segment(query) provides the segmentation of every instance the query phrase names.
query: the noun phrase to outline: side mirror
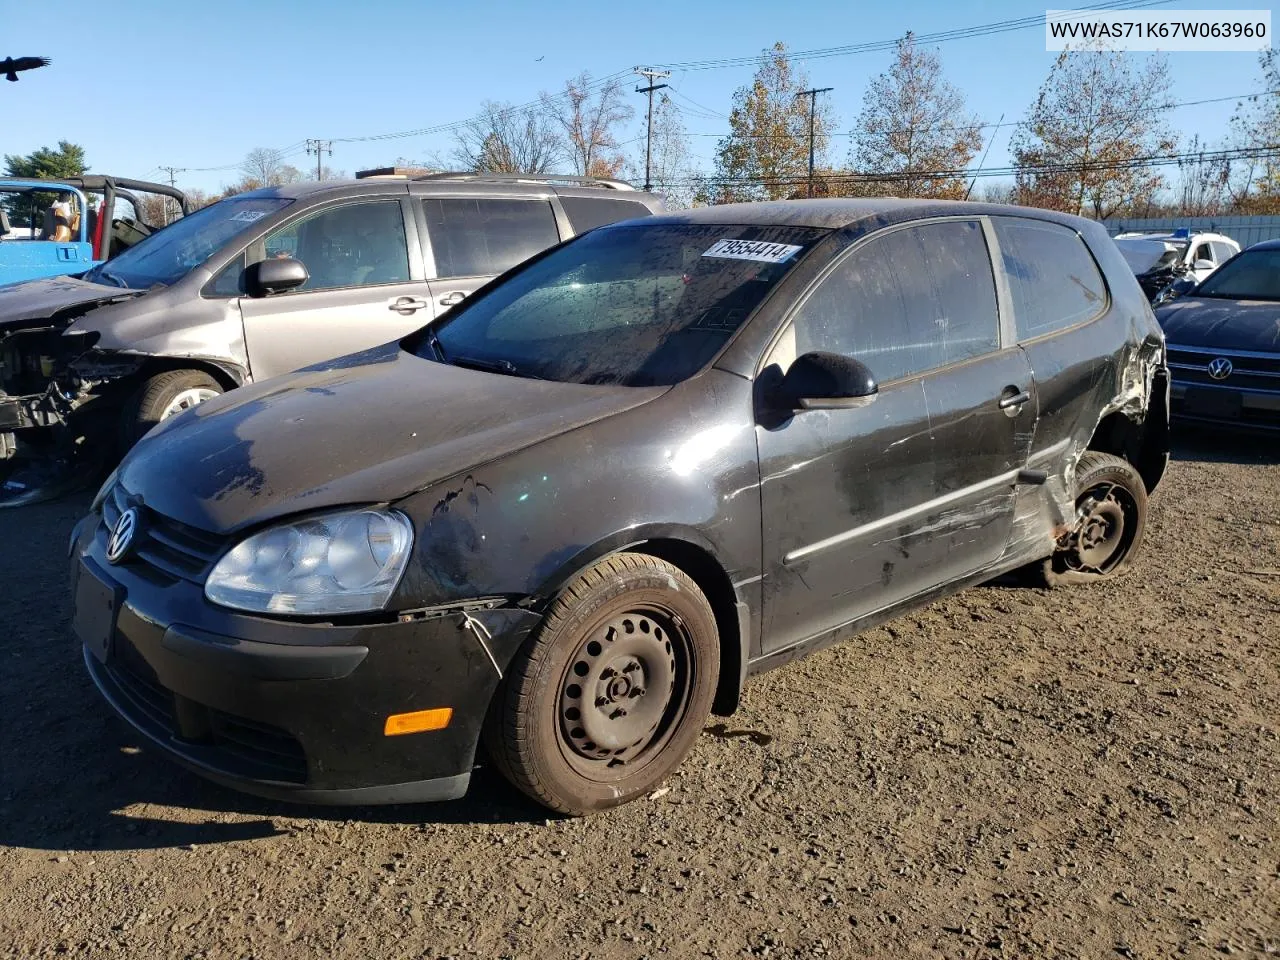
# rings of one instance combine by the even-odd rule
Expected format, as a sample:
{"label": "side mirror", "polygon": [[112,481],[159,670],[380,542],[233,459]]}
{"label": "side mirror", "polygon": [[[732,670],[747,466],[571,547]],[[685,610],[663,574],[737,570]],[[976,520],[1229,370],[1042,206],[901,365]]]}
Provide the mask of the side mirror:
{"label": "side mirror", "polygon": [[1193,269],[1197,271],[1204,270],[1208,270],[1212,271],[1215,267],[1215,264],[1209,260],[1202,259],[1194,261]]}
{"label": "side mirror", "polygon": [[870,370],[857,359],[824,352],[811,352],[800,356],[793,362],[779,385],[780,399],[794,410],[841,409],[866,405],[878,392],[878,383]]}
{"label": "side mirror", "polygon": [[301,261],[291,258],[271,258],[251,265],[245,270],[245,290],[251,298],[267,297],[294,289],[306,283],[309,278],[309,273]]}

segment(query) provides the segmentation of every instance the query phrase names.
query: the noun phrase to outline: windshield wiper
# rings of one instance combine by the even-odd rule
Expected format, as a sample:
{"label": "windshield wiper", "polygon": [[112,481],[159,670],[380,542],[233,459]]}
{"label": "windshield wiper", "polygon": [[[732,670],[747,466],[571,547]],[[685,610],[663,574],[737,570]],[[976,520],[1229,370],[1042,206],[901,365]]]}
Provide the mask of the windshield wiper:
{"label": "windshield wiper", "polygon": [[519,377],[535,379],[545,379],[535,374],[521,370],[508,360],[502,359],[482,359],[457,356],[448,362],[455,366]]}
{"label": "windshield wiper", "polygon": [[118,276],[110,272],[104,270],[100,270],[98,275],[108,280],[122,288],[128,288],[129,285],[122,279]]}
{"label": "windshield wiper", "polygon": [[448,363],[443,347],[440,343],[438,337],[433,328],[428,327],[426,330],[427,343],[435,355],[438,361]]}

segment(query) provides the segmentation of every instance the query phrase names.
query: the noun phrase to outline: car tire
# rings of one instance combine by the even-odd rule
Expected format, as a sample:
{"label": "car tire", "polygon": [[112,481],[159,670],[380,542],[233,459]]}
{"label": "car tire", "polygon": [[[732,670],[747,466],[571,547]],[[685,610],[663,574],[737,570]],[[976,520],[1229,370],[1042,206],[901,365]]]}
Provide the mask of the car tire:
{"label": "car tire", "polygon": [[491,705],[484,736],[487,752],[497,768],[520,790],[549,809],[571,815],[582,815],[620,805],[653,789],[678,766],[692,747],[709,714],[719,675],[719,641],[714,613],[698,585],[680,569],[658,558],[623,552],[600,561],[570,583],[553,601],[543,622],[515,658]]}
{"label": "car tire", "polygon": [[202,370],[169,370],[153,375],[144,381],[126,404],[121,425],[121,443],[123,451],[127,451],[150,430],[163,420],[224,392],[222,385]]}
{"label": "car tire", "polygon": [[1079,459],[1076,470],[1076,499],[1077,523],[1073,531],[1061,540],[1055,553],[1043,562],[1041,572],[1046,586],[1058,586],[1093,583],[1122,576],[1129,570],[1143,540],[1148,506],[1148,497],[1144,482],[1133,465],[1119,456],[1088,450]]}

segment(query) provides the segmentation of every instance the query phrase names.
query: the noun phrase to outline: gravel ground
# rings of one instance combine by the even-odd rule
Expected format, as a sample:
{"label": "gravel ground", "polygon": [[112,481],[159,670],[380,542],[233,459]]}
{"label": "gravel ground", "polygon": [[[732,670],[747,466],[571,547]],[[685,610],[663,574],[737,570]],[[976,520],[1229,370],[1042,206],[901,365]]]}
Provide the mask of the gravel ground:
{"label": "gravel ground", "polygon": [[1122,584],[1050,591],[995,584],[941,602],[752,682],[738,716],[710,726],[665,794],[589,820],[551,820],[483,770],[464,801],[432,806],[330,810],[257,801],[205,783],[147,751],[91,690],[69,632],[64,543],[87,498],[1,514],[0,677],[0,956],[258,957],[857,957],[1141,957],[1280,954],[1280,488],[1280,446],[1274,441],[1195,437],[1183,441],[1155,502],[1143,560]]}

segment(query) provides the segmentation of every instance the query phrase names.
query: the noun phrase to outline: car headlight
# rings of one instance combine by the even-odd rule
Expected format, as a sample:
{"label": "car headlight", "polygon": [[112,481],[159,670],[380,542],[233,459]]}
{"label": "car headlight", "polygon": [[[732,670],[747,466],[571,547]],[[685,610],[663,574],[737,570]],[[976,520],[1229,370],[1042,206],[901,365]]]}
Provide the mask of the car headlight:
{"label": "car headlight", "polygon": [[213,603],[246,611],[283,614],[320,615],[355,613],[382,609],[389,600],[407,565],[413,541],[412,523],[400,512],[374,508],[330,512],[274,526],[246,538],[220,559],[206,580],[205,595]]}

